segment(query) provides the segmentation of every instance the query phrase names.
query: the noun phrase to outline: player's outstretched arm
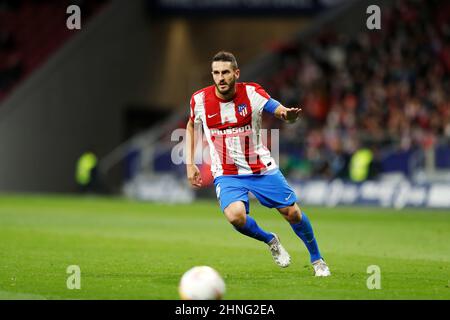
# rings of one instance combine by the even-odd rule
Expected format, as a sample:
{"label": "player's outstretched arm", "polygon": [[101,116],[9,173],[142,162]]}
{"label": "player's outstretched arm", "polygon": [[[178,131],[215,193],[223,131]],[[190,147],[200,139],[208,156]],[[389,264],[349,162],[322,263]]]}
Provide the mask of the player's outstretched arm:
{"label": "player's outstretched arm", "polygon": [[287,108],[280,104],[275,110],[274,114],[277,118],[287,122],[292,123],[298,120],[300,113],[303,110],[300,108]]}
{"label": "player's outstretched arm", "polygon": [[201,187],[202,181],[199,169],[194,163],[195,144],[194,137],[194,123],[190,118],[186,127],[186,167],[187,177],[192,186]]}

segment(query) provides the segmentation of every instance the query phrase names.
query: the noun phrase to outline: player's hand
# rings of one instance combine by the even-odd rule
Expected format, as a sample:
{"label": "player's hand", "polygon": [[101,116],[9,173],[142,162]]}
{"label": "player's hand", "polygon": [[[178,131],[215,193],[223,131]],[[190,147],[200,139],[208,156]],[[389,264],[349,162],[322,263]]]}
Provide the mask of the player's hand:
{"label": "player's hand", "polygon": [[301,108],[286,108],[282,111],[281,115],[284,120],[289,122],[292,123],[296,121],[299,117],[302,110]]}
{"label": "player's hand", "polygon": [[187,165],[187,177],[192,186],[199,187],[201,187],[202,183],[202,179],[201,176],[200,171],[196,165],[194,164],[190,165]]}

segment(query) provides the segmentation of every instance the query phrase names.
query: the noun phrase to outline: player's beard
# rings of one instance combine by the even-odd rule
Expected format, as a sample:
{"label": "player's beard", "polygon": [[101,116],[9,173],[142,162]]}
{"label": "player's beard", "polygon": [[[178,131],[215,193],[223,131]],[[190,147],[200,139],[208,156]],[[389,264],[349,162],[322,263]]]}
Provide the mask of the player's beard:
{"label": "player's beard", "polygon": [[[218,84],[216,84],[216,87],[219,93],[225,96],[229,94],[234,88],[236,81],[236,79],[234,78],[229,82],[231,83],[227,83],[226,81],[221,82]],[[221,84],[225,84],[229,87],[225,90],[221,90],[220,87]]]}

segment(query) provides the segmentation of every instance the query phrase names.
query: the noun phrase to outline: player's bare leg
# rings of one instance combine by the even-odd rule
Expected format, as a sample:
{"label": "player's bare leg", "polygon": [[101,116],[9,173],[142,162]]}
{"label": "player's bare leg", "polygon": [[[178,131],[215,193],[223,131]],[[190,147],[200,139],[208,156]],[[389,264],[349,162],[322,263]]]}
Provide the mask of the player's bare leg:
{"label": "player's bare leg", "polygon": [[290,256],[281,244],[279,239],[276,234],[266,232],[258,226],[253,218],[246,214],[246,209],[244,203],[241,201],[237,201],[232,203],[225,208],[224,213],[228,221],[233,225],[236,230],[245,235],[264,242],[268,245],[275,262],[281,267],[287,267],[290,263]]}
{"label": "player's bare leg", "polygon": [[302,212],[296,203],[292,205],[284,208],[279,208],[278,210],[282,215],[289,223],[299,238],[303,241],[309,252],[311,257],[311,262],[313,266],[315,276],[321,277],[326,276],[330,276],[331,274],[327,264],[325,262],[321,256],[318,247],[310,222],[306,215],[301,213]]}
{"label": "player's bare leg", "polygon": [[224,213],[228,221],[236,228],[240,228],[244,226],[246,222],[246,211],[244,203],[241,201],[237,201],[232,203],[225,208]]}

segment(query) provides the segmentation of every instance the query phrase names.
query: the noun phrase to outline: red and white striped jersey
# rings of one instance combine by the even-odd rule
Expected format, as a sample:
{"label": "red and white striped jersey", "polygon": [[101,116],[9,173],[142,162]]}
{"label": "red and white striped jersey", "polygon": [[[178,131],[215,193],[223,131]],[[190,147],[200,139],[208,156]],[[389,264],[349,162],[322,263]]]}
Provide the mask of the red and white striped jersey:
{"label": "red and white striped jersey", "polygon": [[275,162],[267,148],[263,143],[261,133],[262,110],[270,97],[261,86],[255,83],[242,83],[236,83],[236,94],[232,100],[226,101],[216,96],[214,85],[201,89],[192,95],[190,103],[190,119],[196,123],[201,122],[210,150],[212,176],[215,178],[222,175],[237,175],[260,174],[277,167]]}

